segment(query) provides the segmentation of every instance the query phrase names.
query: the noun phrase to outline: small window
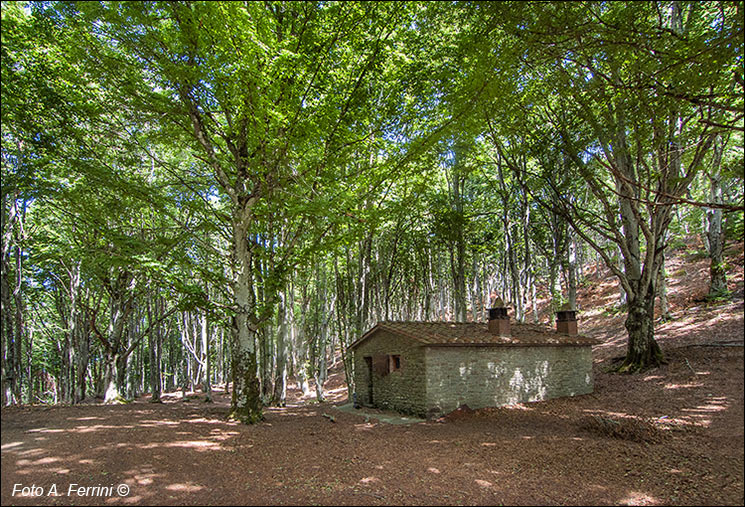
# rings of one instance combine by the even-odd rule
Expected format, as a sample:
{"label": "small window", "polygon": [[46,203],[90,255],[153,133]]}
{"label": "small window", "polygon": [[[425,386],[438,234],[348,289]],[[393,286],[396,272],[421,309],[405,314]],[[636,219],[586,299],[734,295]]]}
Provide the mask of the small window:
{"label": "small window", "polygon": [[373,373],[379,376],[385,376],[389,373],[390,369],[390,356],[381,354],[379,355],[375,355],[372,357]]}
{"label": "small window", "polygon": [[392,372],[397,371],[401,369],[401,360],[400,355],[390,355],[389,358],[389,371]]}

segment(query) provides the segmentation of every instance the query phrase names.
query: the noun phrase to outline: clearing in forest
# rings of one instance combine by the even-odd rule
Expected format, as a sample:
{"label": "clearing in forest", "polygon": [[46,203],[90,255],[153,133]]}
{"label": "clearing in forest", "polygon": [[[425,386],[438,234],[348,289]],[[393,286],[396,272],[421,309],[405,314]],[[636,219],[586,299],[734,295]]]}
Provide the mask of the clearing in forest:
{"label": "clearing in forest", "polygon": [[[640,375],[629,376],[607,373],[623,350],[622,316],[602,315],[599,304],[614,294],[615,287],[598,276],[580,292],[585,305],[584,332],[605,341],[594,350],[595,391],[592,395],[473,412],[457,411],[439,420],[407,425],[390,425],[368,416],[333,409],[347,401],[340,371],[332,375],[327,386],[333,397],[325,404],[312,403],[294,390],[287,408],[267,408],[264,421],[251,427],[228,421],[229,399],[219,394],[214,404],[204,404],[200,393],[184,400],[177,394],[166,396],[164,404],[150,404],[146,397],[126,405],[3,408],[2,413],[2,505],[110,504],[185,505],[256,504],[577,504],[682,505],[741,504],[743,494],[743,308],[741,269],[731,281],[737,288],[731,302],[708,304],[697,300],[705,289],[705,265],[700,266],[671,289],[672,321],[660,325],[657,333],[669,363]],[[43,491],[43,496],[20,496],[23,487]],[[59,496],[47,496],[53,484]]]}

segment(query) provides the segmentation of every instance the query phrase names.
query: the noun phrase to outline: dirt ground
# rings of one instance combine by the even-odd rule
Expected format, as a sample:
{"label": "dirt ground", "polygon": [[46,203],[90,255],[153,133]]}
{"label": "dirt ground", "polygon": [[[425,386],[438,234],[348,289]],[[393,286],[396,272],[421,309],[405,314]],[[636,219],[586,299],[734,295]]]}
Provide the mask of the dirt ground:
{"label": "dirt ground", "polygon": [[743,505],[743,267],[741,242],[731,248],[733,300],[710,303],[700,300],[706,291],[706,261],[687,254],[672,259],[667,272],[683,271],[670,286],[672,321],[658,325],[657,336],[669,363],[659,368],[631,376],[607,372],[624,352],[623,314],[614,315],[615,284],[602,273],[595,273],[580,291],[582,333],[604,340],[594,351],[595,392],[590,395],[494,409],[456,411],[440,420],[401,426],[334,409],[347,401],[339,371],[329,380],[330,402],[315,404],[292,389],[289,407],[266,409],[266,421],[250,427],[228,421],[229,398],[219,395],[215,404],[204,404],[201,392],[182,400],[180,394],[168,395],[164,404],[151,404],[146,397],[127,405],[2,408],[2,505],[92,505],[96,504],[199,505],[327,504],[546,505],[686,505]]}

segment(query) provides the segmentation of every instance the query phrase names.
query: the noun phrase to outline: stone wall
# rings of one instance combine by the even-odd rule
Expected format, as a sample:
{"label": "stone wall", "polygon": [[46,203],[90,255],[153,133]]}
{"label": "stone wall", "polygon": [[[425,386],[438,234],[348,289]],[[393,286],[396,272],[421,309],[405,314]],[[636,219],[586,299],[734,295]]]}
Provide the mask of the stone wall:
{"label": "stone wall", "polygon": [[[364,405],[393,410],[422,417],[426,411],[425,404],[426,400],[425,389],[424,350],[418,343],[408,338],[392,334],[380,329],[354,349],[355,386],[358,402]],[[364,357],[374,358],[388,355],[400,355],[401,369],[386,374],[372,373],[372,404],[369,398],[369,369]]]}
{"label": "stone wall", "polygon": [[426,389],[427,413],[429,417],[450,412],[465,404],[473,409],[544,400],[552,398],[592,393],[593,389],[591,346],[493,347],[445,347],[431,346],[426,348],[425,360],[427,371]]}

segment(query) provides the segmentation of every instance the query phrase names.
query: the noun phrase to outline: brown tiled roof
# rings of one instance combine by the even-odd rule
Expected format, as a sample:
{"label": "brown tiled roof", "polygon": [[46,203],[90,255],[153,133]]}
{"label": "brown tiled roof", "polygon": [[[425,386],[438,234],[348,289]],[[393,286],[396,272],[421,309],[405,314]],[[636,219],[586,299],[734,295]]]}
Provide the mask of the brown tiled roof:
{"label": "brown tiled roof", "polygon": [[599,344],[595,339],[580,335],[558,334],[554,329],[544,326],[529,324],[511,324],[511,336],[500,336],[490,333],[486,323],[424,322],[404,321],[383,321],[376,325],[350,346],[353,348],[357,346],[377,331],[382,330],[410,338],[420,343],[424,346],[589,346]]}

